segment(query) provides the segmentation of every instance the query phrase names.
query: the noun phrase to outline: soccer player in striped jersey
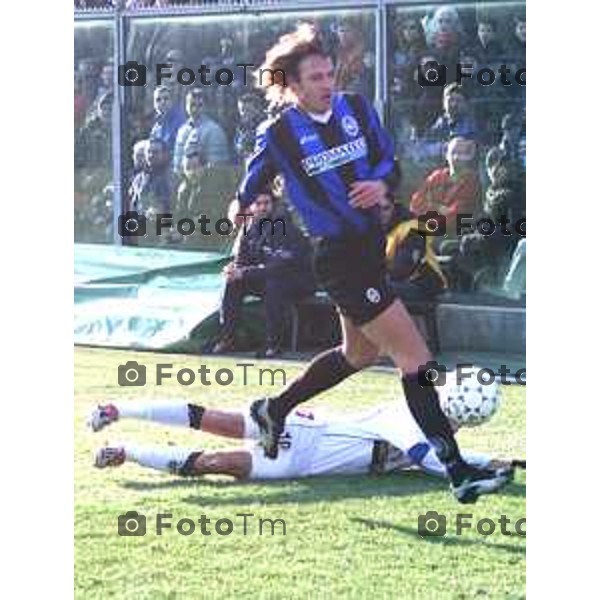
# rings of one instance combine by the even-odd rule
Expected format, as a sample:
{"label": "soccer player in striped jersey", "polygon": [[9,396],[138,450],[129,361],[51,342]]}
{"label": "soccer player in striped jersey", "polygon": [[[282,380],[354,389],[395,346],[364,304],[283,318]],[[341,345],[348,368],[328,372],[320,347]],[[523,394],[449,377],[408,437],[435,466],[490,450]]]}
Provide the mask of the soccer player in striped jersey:
{"label": "soccer player in striped jersey", "polygon": [[[277,174],[283,175],[288,197],[305,224],[315,244],[315,274],[339,310],[343,334],[342,346],[317,356],[302,374],[277,396],[258,400],[253,404],[253,415],[261,431],[266,456],[275,459],[278,452],[278,439],[284,429],[286,416],[299,404],[336,384],[375,361],[380,353],[389,356],[400,371],[406,399],[411,413],[446,469],[454,496],[462,503],[474,503],[480,495],[497,491],[509,480],[505,471],[474,467],[463,460],[447,419],[441,410],[435,388],[428,384],[422,368],[432,357],[414,322],[401,301],[393,296],[385,280],[385,239],[377,218],[377,206],[399,183],[400,174],[390,137],[383,128],[373,107],[362,96],[336,92],[334,88],[334,66],[314,29],[304,24],[295,31],[284,35],[266,54],[265,61],[260,70],[269,100],[287,105],[278,117],[259,128],[254,152],[229,214],[233,218],[267,188]],[[265,72],[270,74],[269,82],[264,80]]]}

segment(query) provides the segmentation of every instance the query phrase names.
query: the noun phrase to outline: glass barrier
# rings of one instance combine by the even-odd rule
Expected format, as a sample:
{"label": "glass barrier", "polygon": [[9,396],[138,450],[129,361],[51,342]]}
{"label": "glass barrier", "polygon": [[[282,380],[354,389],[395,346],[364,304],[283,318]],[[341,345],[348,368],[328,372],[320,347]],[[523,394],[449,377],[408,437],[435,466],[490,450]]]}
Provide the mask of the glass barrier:
{"label": "glass barrier", "polygon": [[113,90],[113,39],[114,23],[110,21],[75,21],[74,118],[74,186],[75,192],[74,213],[76,242],[112,243],[113,239],[113,223],[112,130]]}
{"label": "glass barrier", "polygon": [[[193,249],[227,249],[233,242],[231,236],[217,234],[214,222],[227,216],[227,207],[234,195],[242,173],[245,160],[253,150],[255,127],[269,115],[263,95],[254,90],[252,72],[261,65],[266,51],[282,34],[293,29],[298,22],[309,20],[318,25],[337,60],[336,73],[340,87],[373,97],[375,88],[375,11],[357,11],[323,11],[317,15],[298,13],[162,18],[132,18],[128,32],[127,64],[122,76],[138,79],[127,86],[124,133],[129,156],[125,157],[127,207],[146,215],[146,236],[127,239],[128,243],[157,245]],[[157,235],[156,214],[173,213],[173,221],[182,223],[181,231]],[[172,65],[161,70],[171,78],[157,76],[158,64]],[[189,223],[183,226],[183,218],[195,220],[195,227],[192,234]],[[209,219],[202,229],[197,220],[202,214]],[[176,80],[178,74],[190,85],[183,85]],[[207,68],[202,74],[197,73],[202,64]]]}
{"label": "glass barrier", "polygon": [[525,3],[472,4],[396,6],[388,8],[388,81],[387,126],[394,136],[403,167],[404,178],[398,201],[423,218],[441,214],[440,227],[433,236],[433,244],[450,288],[457,291],[478,292],[515,299],[525,299],[524,276],[516,286],[515,270],[524,273],[525,163],[525,65]]}

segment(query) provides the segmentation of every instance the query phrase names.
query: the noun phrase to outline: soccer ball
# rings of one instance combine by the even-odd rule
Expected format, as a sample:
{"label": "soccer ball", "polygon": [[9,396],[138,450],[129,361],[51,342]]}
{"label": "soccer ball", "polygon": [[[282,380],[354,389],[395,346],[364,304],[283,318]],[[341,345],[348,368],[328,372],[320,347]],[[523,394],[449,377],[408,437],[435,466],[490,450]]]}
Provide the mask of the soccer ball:
{"label": "soccer ball", "polygon": [[457,383],[456,372],[448,372],[445,385],[438,387],[441,408],[447,417],[461,426],[468,427],[478,426],[490,420],[497,410],[501,402],[501,389],[496,380],[485,385],[480,383],[476,376],[478,369],[474,369],[470,377],[461,376],[461,382]]}

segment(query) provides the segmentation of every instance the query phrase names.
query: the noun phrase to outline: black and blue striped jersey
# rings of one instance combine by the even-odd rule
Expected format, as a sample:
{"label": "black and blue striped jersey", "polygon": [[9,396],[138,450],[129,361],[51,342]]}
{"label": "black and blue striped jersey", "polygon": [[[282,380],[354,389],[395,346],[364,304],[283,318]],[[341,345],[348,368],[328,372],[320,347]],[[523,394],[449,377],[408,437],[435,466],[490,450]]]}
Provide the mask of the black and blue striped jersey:
{"label": "black and blue striped jersey", "polygon": [[259,193],[263,192],[278,173],[283,175],[288,196],[312,236],[333,237],[364,233],[378,221],[375,209],[357,209],[349,205],[349,191],[352,183],[365,180],[384,180],[391,191],[399,184],[400,174],[391,138],[384,129],[374,108],[359,94],[336,93],[332,100],[332,113],[327,123],[320,123],[296,106],[289,107],[274,120],[266,122],[257,130],[255,150],[248,163],[247,173],[239,188],[238,197],[241,207],[248,207]]}

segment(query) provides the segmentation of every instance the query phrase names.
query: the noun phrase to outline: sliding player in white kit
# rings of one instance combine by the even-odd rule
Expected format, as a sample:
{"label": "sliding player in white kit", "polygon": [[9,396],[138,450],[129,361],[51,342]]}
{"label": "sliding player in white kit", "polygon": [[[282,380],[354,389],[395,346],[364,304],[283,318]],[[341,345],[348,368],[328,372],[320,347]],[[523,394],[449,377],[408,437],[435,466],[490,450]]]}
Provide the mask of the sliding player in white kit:
{"label": "sliding player in white kit", "polygon": [[[208,474],[228,475],[241,480],[287,479],[342,474],[383,473],[399,469],[418,468],[435,475],[446,477],[445,468],[413,419],[405,403],[395,402],[378,406],[353,415],[325,415],[324,411],[295,410],[286,421],[285,429],[279,440],[280,449],[276,460],[267,459],[259,442],[259,431],[248,410],[241,412],[215,410],[186,402],[140,401],[128,401],[96,407],[90,418],[89,425],[96,432],[117,421],[129,418],[147,420],[162,424],[187,427],[223,437],[248,440],[244,448],[214,451],[172,446],[146,446],[130,443],[102,447],[96,452],[95,466],[101,468],[119,466],[127,462],[184,476],[200,476]],[[465,453],[465,457],[473,466],[502,467],[512,472],[514,465],[521,466],[519,461],[494,461],[488,456]]]}

